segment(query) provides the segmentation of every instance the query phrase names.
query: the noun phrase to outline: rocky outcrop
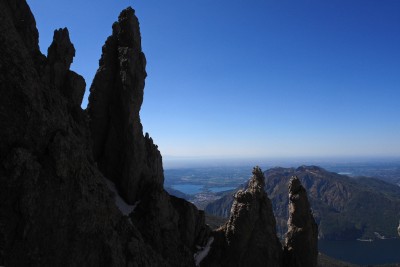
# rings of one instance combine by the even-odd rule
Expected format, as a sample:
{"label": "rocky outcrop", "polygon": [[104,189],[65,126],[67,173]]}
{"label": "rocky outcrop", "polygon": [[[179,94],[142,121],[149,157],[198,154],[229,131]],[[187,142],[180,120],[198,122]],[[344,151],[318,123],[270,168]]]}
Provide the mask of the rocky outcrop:
{"label": "rocky outcrop", "polygon": [[318,249],[318,232],[317,225],[312,215],[306,191],[297,177],[292,177],[289,183],[289,210],[288,231],[285,238],[284,257],[284,266],[291,267],[317,267]]}
{"label": "rocky outcrop", "polygon": [[93,139],[93,145],[94,157],[102,173],[116,184],[122,196],[128,203],[132,204],[139,200],[142,193],[148,185],[162,187],[164,181],[161,155],[149,136],[143,137],[143,132],[139,114],[143,99],[145,80],[147,74],[145,70],[146,60],[141,47],[141,39],[138,20],[134,15],[133,9],[129,8],[120,13],[118,22],[114,23],[112,35],[108,38],[103,48],[103,53],[100,60],[99,67],[90,90],[88,113],[90,117],[90,127]]}
{"label": "rocky outcrop", "polygon": [[317,225],[311,213],[306,191],[297,177],[292,178],[289,184],[289,209],[290,213],[288,223],[289,230],[286,235],[284,249],[277,236],[275,218],[272,209],[272,205],[265,192],[265,178],[260,168],[254,167],[253,176],[249,181],[244,189],[239,191],[235,194],[228,222],[220,228],[213,232],[214,239],[208,256],[204,260],[201,266],[271,266],[294,267],[316,267],[318,252],[318,234]]}
{"label": "rocky outcrop", "polygon": [[48,50],[48,53],[45,71],[43,78],[47,84],[51,84],[55,88],[59,88],[64,96],[69,100],[70,106],[76,109],[80,107],[84,95],[86,84],[82,76],[74,72],[69,70],[75,55],[75,49],[69,38],[69,33],[67,28],[55,30],[53,41]]}
{"label": "rocky outcrop", "polygon": [[253,170],[253,175],[248,184],[247,188],[243,190],[239,190],[235,195],[230,217],[227,223],[214,233],[215,240],[209,255],[204,261],[204,266],[281,266],[281,260],[282,248],[276,234],[275,219],[273,214],[271,202],[268,198],[264,190],[265,183],[264,176],[260,168],[256,167]]}

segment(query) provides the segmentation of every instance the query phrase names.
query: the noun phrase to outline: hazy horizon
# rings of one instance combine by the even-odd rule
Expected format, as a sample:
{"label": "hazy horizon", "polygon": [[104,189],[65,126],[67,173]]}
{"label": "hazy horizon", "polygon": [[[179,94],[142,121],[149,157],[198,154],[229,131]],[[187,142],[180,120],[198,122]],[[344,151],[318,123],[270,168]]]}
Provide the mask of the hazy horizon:
{"label": "hazy horizon", "polygon": [[265,157],[187,157],[163,156],[163,165],[164,169],[204,168],[223,168],[246,167],[251,168],[257,165],[263,168],[278,167],[298,167],[304,165],[316,165],[321,166],[332,165],[365,164],[394,164],[400,166],[400,157],[373,157],[364,156],[342,157],[341,156],[331,157]]}
{"label": "hazy horizon", "polygon": [[161,1],[106,1],[48,0],[36,1],[28,0],[36,19],[40,37],[40,48],[45,55],[55,28],[68,27],[76,52],[72,69],[83,76],[87,84],[85,98],[82,107],[86,107],[90,84],[97,69],[102,46],[111,32],[111,26],[122,9],[132,4],[140,21],[143,50],[147,59],[147,77],[141,117],[144,130],[152,137],[163,155],[181,156],[250,158],[265,157],[352,157],[356,155],[368,157],[400,157],[400,110],[398,102],[400,98],[400,1],[376,1],[372,0],[306,1],[189,1],[183,0]]}

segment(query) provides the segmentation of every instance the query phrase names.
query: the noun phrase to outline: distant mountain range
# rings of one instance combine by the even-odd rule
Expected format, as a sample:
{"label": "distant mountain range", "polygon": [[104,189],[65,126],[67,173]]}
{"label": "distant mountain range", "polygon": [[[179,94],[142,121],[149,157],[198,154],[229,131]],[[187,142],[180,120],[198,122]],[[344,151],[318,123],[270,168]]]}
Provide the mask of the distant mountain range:
{"label": "distant mountain range", "polygon": [[[359,177],[353,178],[328,171],[316,166],[302,166],[298,168],[273,168],[264,172],[266,179],[266,185],[265,190],[272,201],[274,213],[276,217],[278,234],[282,236],[287,230],[288,204],[288,192],[287,185],[291,176],[297,176],[308,192],[312,210],[319,227],[319,238],[331,240],[343,240],[389,238],[397,236],[397,228],[400,216],[400,187],[375,178]],[[206,213],[218,216],[228,217],[233,199],[233,191],[220,199],[209,204],[205,209]]]}

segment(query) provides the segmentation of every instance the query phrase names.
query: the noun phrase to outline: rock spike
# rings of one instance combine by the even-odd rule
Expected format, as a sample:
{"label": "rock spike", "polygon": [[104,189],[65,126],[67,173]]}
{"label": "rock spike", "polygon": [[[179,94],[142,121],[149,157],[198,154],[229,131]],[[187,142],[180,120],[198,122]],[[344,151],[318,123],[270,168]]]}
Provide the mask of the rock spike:
{"label": "rock spike", "polygon": [[318,249],[318,227],[313,217],[305,188],[302,185],[298,177],[293,176],[289,182],[288,189],[289,187],[289,208],[288,231],[286,234],[283,259],[284,257],[284,266],[289,267],[317,267]]}

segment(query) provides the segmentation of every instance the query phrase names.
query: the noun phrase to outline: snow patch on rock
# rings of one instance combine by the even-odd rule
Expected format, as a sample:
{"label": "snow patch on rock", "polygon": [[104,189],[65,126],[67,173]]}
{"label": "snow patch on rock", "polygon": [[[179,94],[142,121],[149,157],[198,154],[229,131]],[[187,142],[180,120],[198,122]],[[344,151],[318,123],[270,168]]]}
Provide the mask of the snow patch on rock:
{"label": "snow patch on rock", "polygon": [[194,254],[194,258],[196,266],[199,266],[201,262],[208,254],[211,248],[211,244],[213,243],[214,239],[214,237],[210,237],[208,240],[207,244],[197,252]]}
{"label": "snow patch on rock", "polygon": [[115,204],[124,215],[128,215],[134,211],[137,206],[140,202],[141,201],[137,201],[135,204],[131,205],[130,205],[124,201],[120,194],[118,192],[115,184],[110,180],[106,178],[106,182],[108,187],[115,195]]}

